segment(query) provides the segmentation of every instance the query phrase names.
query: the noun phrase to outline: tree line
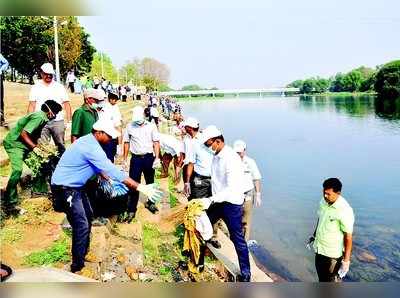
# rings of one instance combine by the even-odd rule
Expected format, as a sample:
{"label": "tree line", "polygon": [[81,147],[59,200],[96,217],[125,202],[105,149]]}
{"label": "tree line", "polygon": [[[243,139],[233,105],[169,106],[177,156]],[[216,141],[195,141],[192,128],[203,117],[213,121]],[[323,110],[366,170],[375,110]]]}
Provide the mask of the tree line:
{"label": "tree line", "polygon": [[352,70],[347,73],[338,73],[334,76],[329,78],[313,77],[303,80],[296,80],[287,85],[287,87],[294,87],[300,89],[300,93],[305,94],[332,92],[376,92],[381,98],[394,99],[400,97],[400,60],[395,60],[383,65],[378,66],[374,69],[363,66]]}
{"label": "tree line", "polygon": [[[57,20],[60,70],[61,79],[65,79],[68,71],[73,69],[78,77],[85,75],[99,78],[103,77],[113,83],[131,83],[144,86],[149,90],[155,90],[166,91],[171,90],[168,86],[170,75],[169,66],[151,57],[137,58],[128,61],[120,68],[115,67],[107,54],[98,52],[89,40],[90,36],[80,24],[76,16],[58,16]],[[7,76],[12,82],[18,79],[22,81],[27,80],[32,84],[35,75],[44,62],[49,62],[55,64],[54,36],[53,17],[25,16],[2,16],[0,20],[1,44],[1,52],[11,65]]]}

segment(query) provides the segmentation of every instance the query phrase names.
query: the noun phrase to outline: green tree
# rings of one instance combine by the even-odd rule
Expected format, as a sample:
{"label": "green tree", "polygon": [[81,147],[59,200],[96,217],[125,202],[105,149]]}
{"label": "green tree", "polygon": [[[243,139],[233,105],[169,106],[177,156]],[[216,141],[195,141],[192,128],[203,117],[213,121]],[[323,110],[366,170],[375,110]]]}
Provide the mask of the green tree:
{"label": "green tree", "polygon": [[341,73],[337,73],[333,79],[331,83],[330,90],[330,91],[335,92],[340,92],[345,91],[345,83],[344,79],[345,75]]}
{"label": "green tree", "polygon": [[[98,52],[96,52],[93,59],[92,64],[90,75],[90,76],[100,78],[102,77],[102,61],[101,61],[103,58],[103,74],[105,79],[115,83],[116,82],[118,77],[117,70],[113,64],[112,63],[111,59],[108,55],[104,53],[102,54]],[[100,57],[103,56],[102,58]]]}
{"label": "green tree", "polygon": [[139,72],[140,65],[140,61],[138,59],[134,59],[130,61],[128,61],[122,66],[121,71],[122,76],[125,78],[125,82],[127,79],[127,82],[132,81],[136,84],[138,85],[140,81]]}
{"label": "green tree", "polygon": [[7,16],[1,18],[0,26],[1,34],[2,53],[8,60],[12,69],[14,69],[20,74],[27,77],[32,84],[33,82],[33,76],[42,63],[49,61],[48,52],[53,43],[53,33],[50,29],[52,26],[50,20],[37,17],[21,17]]}
{"label": "green tree", "polygon": [[90,35],[87,33],[82,29],[80,38],[81,40],[81,53],[79,57],[76,62],[76,73],[77,75],[86,74],[90,72],[95,51],[97,50],[92,45],[89,40]]}
{"label": "green tree", "polygon": [[300,93],[304,94],[308,94],[314,92],[316,84],[315,83],[315,79],[311,78],[309,79],[304,80],[302,85],[300,89]]}
{"label": "green tree", "polygon": [[303,80],[296,80],[287,85],[288,88],[301,88],[303,84]]}
{"label": "green tree", "polygon": [[146,92],[158,90],[159,86],[164,83],[162,83],[155,77],[151,75],[147,74],[143,76],[141,80],[142,84],[146,87]]}
{"label": "green tree", "polygon": [[314,80],[314,84],[315,92],[319,93],[323,93],[327,91],[330,85],[330,80],[323,78],[317,78]]}
{"label": "green tree", "polygon": [[360,71],[356,70],[353,70],[348,73],[344,75],[343,81],[344,85],[344,89],[343,91],[353,92],[358,91],[361,85],[362,81],[362,75]]}
{"label": "green tree", "polygon": [[381,98],[391,100],[396,99],[400,97],[400,60],[395,60],[386,64],[378,70],[374,86],[375,90]]}
{"label": "green tree", "polygon": [[202,88],[200,86],[195,84],[190,84],[192,85],[187,85],[182,87],[181,90],[184,91],[195,91],[202,90]]}

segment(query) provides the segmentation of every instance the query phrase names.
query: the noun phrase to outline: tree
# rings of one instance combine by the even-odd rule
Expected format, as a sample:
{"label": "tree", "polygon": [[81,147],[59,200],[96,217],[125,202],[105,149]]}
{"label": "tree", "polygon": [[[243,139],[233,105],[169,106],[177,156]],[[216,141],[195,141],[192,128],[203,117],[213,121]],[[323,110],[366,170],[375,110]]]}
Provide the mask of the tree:
{"label": "tree", "polygon": [[181,90],[184,91],[195,91],[202,90],[202,89],[199,85],[193,84],[191,85],[187,85],[182,87]]}
{"label": "tree", "polygon": [[352,70],[344,76],[343,81],[344,85],[344,89],[343,91],[353,92],[358,91],[361,85],[362,79],[362,75],[360,71],[356,70]]}
{"label": "tree", "polygon": [[287,85],[288,88],[301,88],[303,84],[303,80],[296,80]]}
{"label": "tree", "polygon": [[314,80],[314,84],[315,92],[319,93],[323,93],[327,91],[329,87],[330,83],[330,81],[328,79],[320,78],[319,77]]}
{"label": "tree", "polygon": [[85,74],[90,73],[94,54],[96,50],[92,45],[89,40],[89,34],[87,33],[82,29],[80,38],[81,40],[81,53],[77,61],[76,62],[76,75]]}
{"label": "tree", "polygon": [[147,74],[143,76],[141,80],[143,85],[146,87],[146,92],[158,90],[159,87],[162,83],[156,77]]}
{"label": "tree", "polygon": [[[111,59],[107,54],[103,53],[95,52],[90,73],[90,76],[100,78],[102,77],[102,64],[101,60],[103,59],[103,69],[104,73],[103,74],[105,79],[110,81],[112,82],[116,82],[118,76],[117,71],[113,64],[112,63]],[[101,58],[101,55],[103,55],[103,58]]]}
{"label": "tree", "polygon": [[341,92],[345,90],[345,84],[344,79],[345,75],[341,73],[337,73],[332,81],[330,88],[330,91],[335,92]]}
{"label": "tree", "polygon": [[128,61],[122,66],[121,71],[122,76],[125,77],[125,81],[127,78],[127,82],[128,82],[132,80],[137,84],[139,84],[140,80],[139,76],[140,60],[138,59],[134,59],[130,61]]}
{"label": "tree", "polygon": [[307,94],[312,93],[314,91],[315,87],[315,80],[312,78],[304,80],[304,81],[300,89],[300,93]]}
{"label": "tree", "polygon": [[392,100],[400,97],[400,60],[395,60],[386,64],[378,70],[376,76],[376,80],[374,86],[375,91],[377,92],[380,98]]}
{"label": "tree", "polygon": [[161,83],[167,83],[169,82],[170,72],[168,66],[164,64],[153,58],[145,57],[140,61],[139,66],[139,73],[144,79],[145,75],[147,78],[150,76],[154,78],[157,81]]}
{"label": "tree", "polygon": [[28,77],[30,82],[33,83],[33,76],[42,63],[49,61],[48,52],[53,43],[53,33],[50,29],[52,26],[50,20],[37,17],[16,17],[9,16],[5,17],[1,17],[1,24],[0,28],[1,32],[2,53],[9,62],[11,67],[17,71],[21,75]]}

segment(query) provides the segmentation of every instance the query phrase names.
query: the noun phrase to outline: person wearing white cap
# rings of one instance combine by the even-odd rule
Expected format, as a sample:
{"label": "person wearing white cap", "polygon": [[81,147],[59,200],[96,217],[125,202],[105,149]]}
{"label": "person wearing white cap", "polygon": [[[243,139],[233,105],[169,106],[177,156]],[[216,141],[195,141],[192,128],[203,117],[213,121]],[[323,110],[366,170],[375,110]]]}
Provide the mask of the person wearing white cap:
{"label": "person wearing white cap", "polygon": [[252,213],[252,209],[253,205],[257,207],[261,205],[261,174],[254,159],[247,156],[246,151],[246,143],[241,140],[235,140],[233,147],[235,151],[240,157],[244,168],[245,176],[244,184],[245,186],[245,201],[243,207],[243,221],[242,219],[244,235],[247,242],[250,236],[250,232]]}
{"label": "person wearing white cap", "polygon": [[188,117],[183,123],[187,135],[184,140],[185,156],[186,158],[183,164],[187,165],[184,177],[184,192],[188,199],[201,198],[211,196],[211,165],[213,156],[203,145],[199,140],[202,135],[199,131],[199,122],[194,117]]}
{"label": "person wearing white cap", "polygon": [[212,197],[198,199],[202,204],[212,224],[215,224],[221,218],[226,224],[229,232],[230,238],[234,245],[238,258],[241,272],[237,279],[240,281],[250,281],[251,276],[249,258],[249,253],[247,244],[244,238],[242,224],[242,217],[244,197],[244,170],[240,158],[232,148],[226,145],[221,131],[216,127],[212,125],[204,129],[200,141],[214,156],[211,167]]}
{"label": "person wearing white cap", "polygon": [[53,100],[62,105],[66,113],[67,124],[65,126],[63,111],[59,112],[54,120],[48,122],[44,128],[43,127],[41,138],[47,141],[52,137],[55,144],[58,148],[58,152],[62,154],[65,150],[65,128],[71,126],[71,108],[69,99],[66,91],[63,85],[53,80],[55,74],[53,66],[51,63],[44,63],[40,69],[41,80],[37,81],[30,91],[29,98],[28,113],[39,111],[43,103],[47,100]]}
{"label": "person wearing white cap", "polygon": [[112,121],[102,119],[97,121],[93,126],[93,130],[91,134],[84,136],[80,138],[68,148],[62,156],[53,174],[51,182],[51,187],[53,195],[53,205],[56,211],[65,212],[68,220],[72,228],[72,260],[71,271],[74,272],[80,271],[84,266],[84,260],[89,248],[90,238],[91,224],[93,216],[91,205],[84,187],[87,181],[93,176],[97,174],[101,174],[108,177],[114,185],[119,185],[122,183],[130,189],[141,192],[151,200],[155,202],[161,199],[162,193],[154,184],[144,185],[132,179],[124,172],[118,169],[107,157],[100,146],[119,136],[118,130],[116,130]]}
{"label": "person wearing white cap", "polygon": [[[140,181],[142,174],[143,174],[147,184],[154,184],[155,169],[161,167],[161,163],[159,158],[160,152],[160,142],[159,133],[156,126],[152,123],[145,121],[144,110],[142,106],[135,106],[132,111],[132,122],[128,124],[125,130],[123,138],[124,147],[124,151],[123,155],[125,168],[128,168],[128,152],[131,151],[131,158],[129,168],[129,176],[135,180]],[[139,193],[136,191],[131,191],[128,206],[128,215],[126,221],[132,221],[136,213],[139,197]],[[158,211],[154,203],[147,201],[144,206],[154,214]]]}
{"label": "person wearing white cap", "polygon": [[95,89],[91,88],[84,91],[83,95],[84,99],[84,104],[79,108],[75,110],[72,118],[71,137],[71,143],[75,142],[79,138],[88,134],[91,133],[93,125],[98,119],[98,111],[100,102],[104,101],[104,92],[100,89]]}

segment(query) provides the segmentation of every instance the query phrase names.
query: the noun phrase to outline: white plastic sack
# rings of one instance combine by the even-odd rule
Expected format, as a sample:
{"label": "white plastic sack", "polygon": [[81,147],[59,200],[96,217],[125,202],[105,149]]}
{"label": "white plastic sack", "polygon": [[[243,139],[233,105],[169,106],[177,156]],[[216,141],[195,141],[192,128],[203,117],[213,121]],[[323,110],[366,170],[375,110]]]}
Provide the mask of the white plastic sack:
{"label": "white plastic sack", "polygon": [[202,238],[206,241],[212,238],[213,234],[213,228],[209,219],[206,213],[206,212],[203,211],[200,216],[196,219],[196,230],[201,234]]}

